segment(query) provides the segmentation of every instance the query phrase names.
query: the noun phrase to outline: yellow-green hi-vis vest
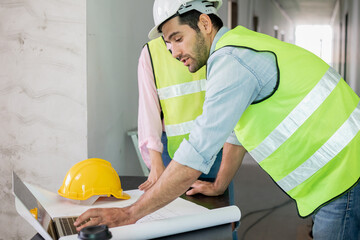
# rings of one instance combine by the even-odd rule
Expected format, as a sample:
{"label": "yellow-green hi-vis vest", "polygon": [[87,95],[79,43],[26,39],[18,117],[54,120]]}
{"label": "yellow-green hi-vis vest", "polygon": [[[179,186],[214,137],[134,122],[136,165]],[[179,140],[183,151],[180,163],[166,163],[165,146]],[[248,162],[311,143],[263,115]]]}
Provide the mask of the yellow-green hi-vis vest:
{"label": "yellow-green hi-vis vest", "polygon": [[200,115],[202,114],[202,109],[205,97],[205,92],[206,70],[205,66],[197,71],[196,73],[190,73],[187,67],[181,62],[172,57],[162,37],[160,37],[147,43],[153,67],[155,81],[161,106],[164,116],[164,123],[168,141],[168,153],[172,159],[175,152],[184,138],[188,139],[188,136],[193,125],[194,120]]}
{"label": "yellow-green hi-vis vest", "polygon": [[222,35],[217,43],[216,49],[228,46],[234,46],[252,49],[259,52],[272,52],[276,57],[279,79],[279,86],[273,95],[263,101],[249,106],[240,119],[235,128],[235,132],[239,140],[251,155],[259,164],[286,193],[296,201],[299,215],[303,217],[310,215],[317,209],[346,191],[359,181],[360,173],[360,109],[359,98],[340,76],[340,75],[319,58],[311,53],[299,47],[278,40],[269,36],[251,31],[240,26]]}

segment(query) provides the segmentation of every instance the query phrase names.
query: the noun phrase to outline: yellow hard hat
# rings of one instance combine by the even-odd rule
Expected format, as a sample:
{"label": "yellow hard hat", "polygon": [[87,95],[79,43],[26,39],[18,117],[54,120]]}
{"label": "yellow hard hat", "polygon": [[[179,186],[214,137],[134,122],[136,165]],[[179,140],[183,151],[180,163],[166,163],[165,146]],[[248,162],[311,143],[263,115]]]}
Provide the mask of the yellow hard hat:
{"label": "yellow hard hat", "polygon": [[97,158],[89,158],[91,159],[84,160],[74,165],[67,173],[65,177],[62,185],[58,191],[59,195],[68,198],[76,200],[85,200],[93,196],[98,195],[102,195],[113,196],[120,199],[129,199],[130,197],[128,194],[124,193],[121,187],[120,179],[116,171],[111,165],[111,163],[105,160]]}

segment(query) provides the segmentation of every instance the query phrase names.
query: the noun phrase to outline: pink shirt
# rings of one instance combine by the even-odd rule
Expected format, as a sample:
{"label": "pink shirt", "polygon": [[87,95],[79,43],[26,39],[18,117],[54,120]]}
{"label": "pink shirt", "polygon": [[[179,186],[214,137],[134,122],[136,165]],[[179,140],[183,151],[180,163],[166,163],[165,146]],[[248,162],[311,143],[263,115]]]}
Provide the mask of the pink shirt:
{"label": "pink shirt", "polygon": [[163,145],[161,141],[161,136],[163,129],[163,124],[160,118],[160,114],[161,110],[154,79],[152,67],[147,45],[145,45],[141,53],[139,58],[138,69],[138,79],[139,97],[138,120],[138,139],[139,149],[143,159],[146,165],[150,168],[151,162],[149,153],[148,148],[162,153],[163,149]]}

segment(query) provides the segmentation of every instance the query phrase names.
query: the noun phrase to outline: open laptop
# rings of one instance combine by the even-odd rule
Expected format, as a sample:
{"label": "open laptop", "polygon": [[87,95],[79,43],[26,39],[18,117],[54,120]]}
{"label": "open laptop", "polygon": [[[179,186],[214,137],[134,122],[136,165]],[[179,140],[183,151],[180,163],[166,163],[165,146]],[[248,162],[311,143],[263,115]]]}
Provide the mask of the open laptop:
{"label": "open laptop", "polygon": [[77,217],[52,218],[24,183],[17,175],[14,171],[13,174],[13,193],[20,201],[32,215],[35,220],[39,222],[42,227],[52,238],[57,240],[61,237],[69,235],[77,234],[76,229],[73,224]]}

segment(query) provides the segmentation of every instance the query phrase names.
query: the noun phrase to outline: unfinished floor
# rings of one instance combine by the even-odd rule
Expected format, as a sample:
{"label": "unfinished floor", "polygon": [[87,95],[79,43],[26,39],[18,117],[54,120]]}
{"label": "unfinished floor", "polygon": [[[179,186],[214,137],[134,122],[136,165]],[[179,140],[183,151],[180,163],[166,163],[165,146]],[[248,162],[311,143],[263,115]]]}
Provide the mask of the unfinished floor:
{"label": "unfinished floor", "polygon": [[[234,178],[235,193],[235,204],[240,208],[242,215],[241,223],[238,229],[238,240],[306,240],[311,239],[309,235],[312,222],[311,218],[302,218],[298,216],[295,204],[273,181],[255,162],[250,155],[246,154],[242,165]],[[258,210],[269,209],[262,211]]]}

